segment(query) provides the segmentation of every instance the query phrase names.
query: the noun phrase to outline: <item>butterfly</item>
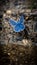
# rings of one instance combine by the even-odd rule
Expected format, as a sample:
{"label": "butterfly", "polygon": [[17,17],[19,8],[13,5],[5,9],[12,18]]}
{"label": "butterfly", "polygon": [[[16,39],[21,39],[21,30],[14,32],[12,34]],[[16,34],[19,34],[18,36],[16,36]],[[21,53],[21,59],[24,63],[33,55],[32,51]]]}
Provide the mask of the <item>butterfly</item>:
{"label": "butterfly", "polygon": [[9,24],[13,27],[13,31],[18,32],[20,32],[24,30],[25,28],[24,21],[24,17],[22,15],[18,21],[16,21],[12,19],[9,20]]}

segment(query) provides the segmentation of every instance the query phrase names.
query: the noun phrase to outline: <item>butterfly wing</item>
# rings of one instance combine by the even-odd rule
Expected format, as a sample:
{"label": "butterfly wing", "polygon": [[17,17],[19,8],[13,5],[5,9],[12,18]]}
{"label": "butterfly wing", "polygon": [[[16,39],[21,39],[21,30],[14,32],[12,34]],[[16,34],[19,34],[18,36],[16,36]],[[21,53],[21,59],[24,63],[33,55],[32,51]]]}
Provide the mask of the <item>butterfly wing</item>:
{"label": "butterfly wing", "polygon": [[17,24],[15,20],[11,19],[10,18],[9,23],[11,26],[15,26]]}
{"label": "butterfly wing", "polygon": [[19,21],[16,23],[20,23],[20,24],[24,22],[24,18],[25,17],[21,16]]}
{"label": "butterfly wing", "polygon": [[25,28],[26,27],[22,24],[18,24],[14,27],[14,31],[17,32],[23,31]]}

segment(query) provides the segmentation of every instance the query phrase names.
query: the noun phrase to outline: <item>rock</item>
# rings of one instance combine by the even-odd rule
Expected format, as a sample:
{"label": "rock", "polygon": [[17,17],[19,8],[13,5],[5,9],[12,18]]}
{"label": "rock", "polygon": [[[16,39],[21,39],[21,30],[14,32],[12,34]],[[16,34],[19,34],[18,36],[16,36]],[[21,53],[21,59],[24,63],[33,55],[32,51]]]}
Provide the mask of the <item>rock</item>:
{"label": "rock", "polygon": [[31,46],[32,44],[31,40],[23,39],[22,41],[25,46]]}

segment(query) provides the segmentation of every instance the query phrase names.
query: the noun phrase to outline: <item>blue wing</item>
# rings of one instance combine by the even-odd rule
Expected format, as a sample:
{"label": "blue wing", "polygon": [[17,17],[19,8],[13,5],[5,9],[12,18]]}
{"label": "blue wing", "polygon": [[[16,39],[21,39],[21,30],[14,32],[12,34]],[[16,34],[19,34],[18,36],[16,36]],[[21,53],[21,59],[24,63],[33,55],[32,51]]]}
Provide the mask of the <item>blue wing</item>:
{"label": "blue wing", "polygon": [[15,20],[11,19],[10,18],[9,23],[11,26],[15,26],[17,24]]}
{"label": "blue wing", "polygon": [[23,23],[24,22],[24,18],[25,17],[21,16],[19,21],[16,23]]}
{"label": "blue wing", "polygon": [[22,24],[18,24],[14,27],[14,31],[17,32],[23,31],[25,28],[26,27]]}

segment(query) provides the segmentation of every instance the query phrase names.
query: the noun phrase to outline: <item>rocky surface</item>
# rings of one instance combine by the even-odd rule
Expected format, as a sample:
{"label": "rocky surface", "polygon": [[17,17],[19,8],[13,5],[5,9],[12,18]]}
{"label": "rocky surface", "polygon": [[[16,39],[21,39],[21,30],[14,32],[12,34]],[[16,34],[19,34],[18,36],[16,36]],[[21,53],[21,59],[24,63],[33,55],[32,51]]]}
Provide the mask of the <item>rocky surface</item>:
{"label": "rocky surface", "polygon": [[31,47],[18,45],[14,44],[10,44],[6,45],[0,45],[1,49],[0,50],[0,64],[3,65],[3,64],[6,65],[6,64],[9,65],[37,65],[37,47],[33,45]]}

